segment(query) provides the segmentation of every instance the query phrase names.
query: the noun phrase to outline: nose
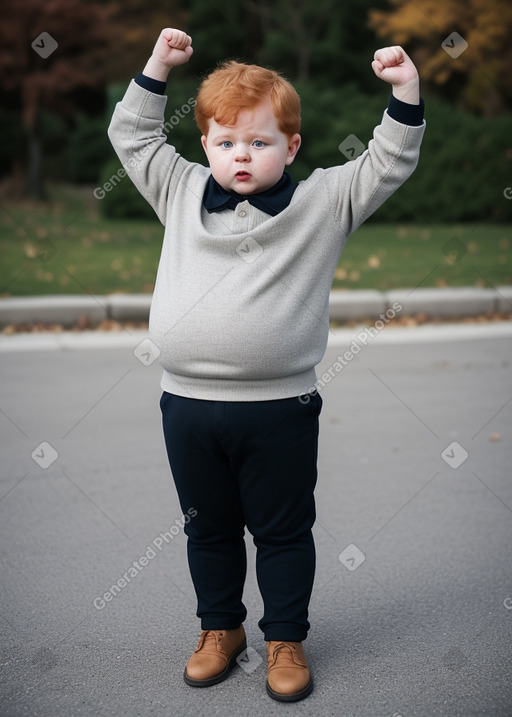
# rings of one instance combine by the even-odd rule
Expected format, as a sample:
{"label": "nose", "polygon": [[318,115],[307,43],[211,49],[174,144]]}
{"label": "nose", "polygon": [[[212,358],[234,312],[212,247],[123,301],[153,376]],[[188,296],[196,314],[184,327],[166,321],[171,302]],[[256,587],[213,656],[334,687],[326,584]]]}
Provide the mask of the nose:
{"label": "nose", "polygon": [[236,148],[235,157],[235,161],[241,162],[245,162],[250,160],[250,155],[247,148],[246,144],[239,144]]}

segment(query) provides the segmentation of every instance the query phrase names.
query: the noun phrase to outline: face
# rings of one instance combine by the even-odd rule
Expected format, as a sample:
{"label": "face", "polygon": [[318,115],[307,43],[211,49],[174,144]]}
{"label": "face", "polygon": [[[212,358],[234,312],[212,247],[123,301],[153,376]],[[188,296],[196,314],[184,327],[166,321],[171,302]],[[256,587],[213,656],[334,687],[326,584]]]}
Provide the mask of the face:
{"label": "face", "polygon": [[234,191],[242,195],[248,195],[264,191],[277,183],[280,179],[286,166],[291,164],[299,148],[301,140],[300,135],[296,134],[289,138],[280,130],[269,98],[251,110],[241,110],[238,115],[236,124],[232,126],[220,125],[211,117],[208,123],[209,127],[207,136],[202,136],[201,141],[209,162],[213,177],[224,189]]}

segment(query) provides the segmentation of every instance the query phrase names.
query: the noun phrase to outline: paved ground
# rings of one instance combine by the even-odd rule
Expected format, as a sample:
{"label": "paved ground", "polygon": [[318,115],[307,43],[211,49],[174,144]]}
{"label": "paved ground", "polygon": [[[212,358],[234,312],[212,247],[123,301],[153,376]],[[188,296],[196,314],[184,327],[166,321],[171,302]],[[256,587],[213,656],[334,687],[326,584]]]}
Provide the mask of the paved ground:
{"label": "paved ground", "polygon": [[2,439],[0,497],[2,668],[1,715],[73,716],[78,715],[353,715],[357,717],[512,715],[512,487],[511,483],[512,375],[512,333],[509,327],[483,326],[479,328],[387,329],[374,339],[341,331],[334,339],[318,372],[324,379],[316,527],[318,566],[310,613],[312,628],[305,646],[317,687],[309,699],[292,705],[277,704],[265,695],[264,642],[256,624],[263,610],[254,575],[254,550],[249,536],[250,569],[245,591],[249,657],[224,683],[202,691],[186,686],[182,679],[183,666],[200,633],[187,566],[181,516],[159,431],[159,364],[145,365],[132,353],[143,337],[137,334],[93,339],[115,344],[96,348],[84,337],[47,340],[18,337],[0,345]]}

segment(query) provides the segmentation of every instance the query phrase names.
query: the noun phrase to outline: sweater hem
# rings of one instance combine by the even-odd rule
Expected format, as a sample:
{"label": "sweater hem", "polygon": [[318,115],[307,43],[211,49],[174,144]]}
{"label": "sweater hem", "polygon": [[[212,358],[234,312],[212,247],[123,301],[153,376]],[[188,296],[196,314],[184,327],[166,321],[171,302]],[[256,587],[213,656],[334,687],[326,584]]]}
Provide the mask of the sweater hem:
{"label": "sweater hem", "polygon": [[316,375],[314,367],[299,374],[272,379],[250,380],[201,378],[188,376],[177,375],[164,370],[160,386],[163,391],[184,397],[214,401],[264,401],[295,397],[311,393],[316,390]]}

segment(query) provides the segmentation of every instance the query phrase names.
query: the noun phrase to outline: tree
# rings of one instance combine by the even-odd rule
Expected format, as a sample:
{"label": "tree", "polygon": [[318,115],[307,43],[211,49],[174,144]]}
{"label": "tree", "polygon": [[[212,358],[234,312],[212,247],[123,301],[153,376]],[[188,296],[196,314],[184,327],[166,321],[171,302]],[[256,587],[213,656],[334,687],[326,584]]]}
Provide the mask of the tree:
{"label": "tree", "polygon": [[187,31],[191,34],[196,51],[190,66],[199,67],[204,72],[213,68],[221,60],[229,57],[271,66],[282,71],[292,81],[310,81],[329,87],[344,82],[350,82],[370,88],[367,77],[374,78],[370,66],[375,48],[375,33],[367,27],[367,11],[369,7],[386,7],[386,0],[345,0],[341,3],[334,0],[238,0],[226,0],[214,3],[209,0],[193,0],[189,5],[189,10]]}
{"label": "tree", "polygon": [[71,117],[80,105],[90,101],[93,90],[102,84],[103,67],[106,48],[111,41],[109,10],[94,3],[81,0],[4,0],[0,6],[0,87],[11,104],[20,108],[28,155],[28,171],[27,194],[40,199],[45,197],[42,166],[41,121],[43,112],[50,110],[64,117]]}
{"label": "tree", "polygon": [[386,12],[377,9],[370,12],[370,23],[379,36],[388,38],[391,42],[408,46],[414,54],[422,78],[432,84],[447,99],[456,99],[461,107],[488,116],[512,110],[512,46],[510,39],[512,32],[512,4],[507,0],[445,0],[441,3],[436,0],[388,0],[393,9]]}
{"label": "tree", "polygon": [[105,60],[105,71],[109,82],[126,81],[142,70],[162,29],[166,27],[186,28],[187,13],[182,6],[186,4],[181,0],[153,0],[150,4],[145,0],[96,0],[96,2],[108,8],[114,32],[110,42],[109,52]]}

